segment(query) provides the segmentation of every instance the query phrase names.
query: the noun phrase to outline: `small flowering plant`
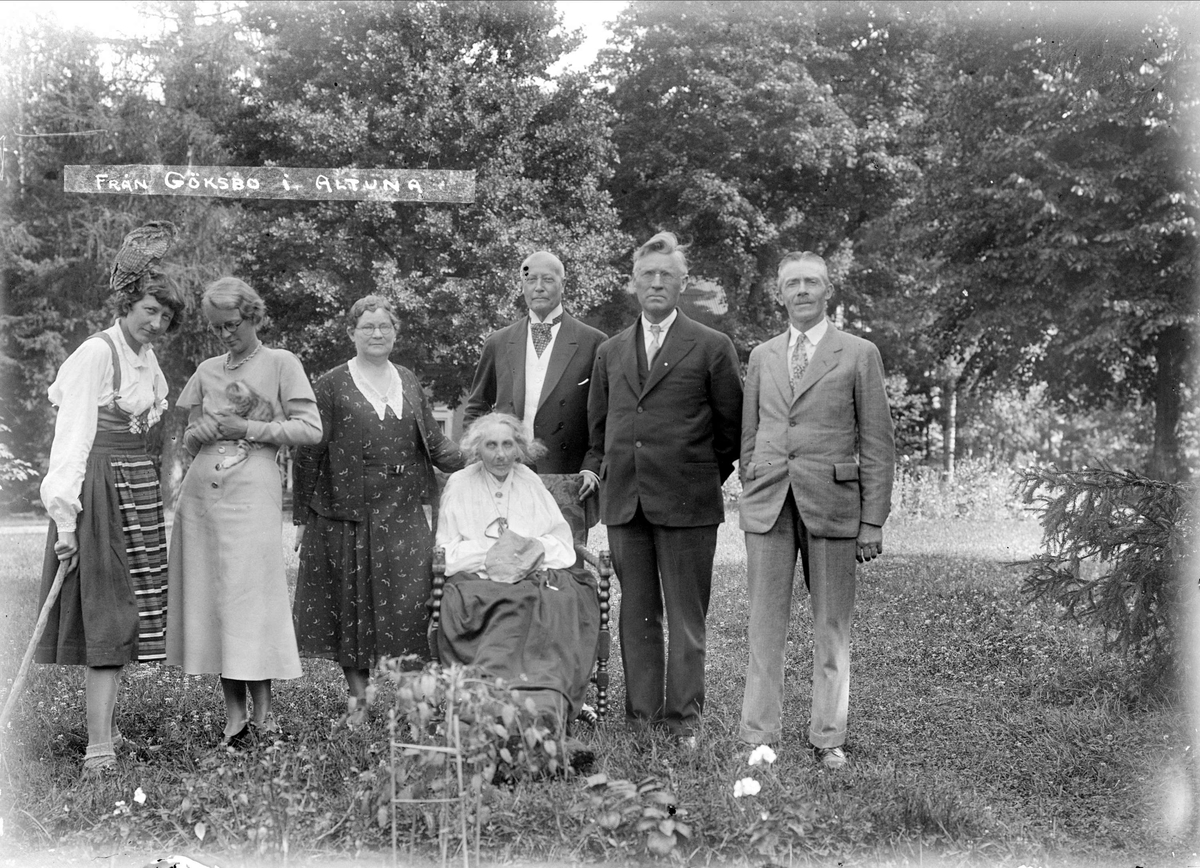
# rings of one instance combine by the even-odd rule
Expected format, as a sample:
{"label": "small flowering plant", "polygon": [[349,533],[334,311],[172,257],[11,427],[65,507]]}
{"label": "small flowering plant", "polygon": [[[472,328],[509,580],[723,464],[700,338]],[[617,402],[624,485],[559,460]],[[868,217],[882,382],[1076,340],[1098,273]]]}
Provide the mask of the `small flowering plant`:
{"label": "small flowering plant", "polygon": [[747,764],[752,767],[773,764],[777,758],[776,754],[769,744],[760,744],[750,753]]}
{"label": "small flowering plant", "polygon": [[[754,767],[769,766],[776,761],[777,755],[769,745],[761,744],[754,748],[747,760],[747,766]],[[734,798],[757,795],[761,789],[761,783],[752,776],[745,776],[734,783]]]}
{"label": "small flowering plant", "polygon": [[761,785],[754,777],[745,777],[735,782],[734,789],[734,794],[735,798],[757,795],[761,789]]}

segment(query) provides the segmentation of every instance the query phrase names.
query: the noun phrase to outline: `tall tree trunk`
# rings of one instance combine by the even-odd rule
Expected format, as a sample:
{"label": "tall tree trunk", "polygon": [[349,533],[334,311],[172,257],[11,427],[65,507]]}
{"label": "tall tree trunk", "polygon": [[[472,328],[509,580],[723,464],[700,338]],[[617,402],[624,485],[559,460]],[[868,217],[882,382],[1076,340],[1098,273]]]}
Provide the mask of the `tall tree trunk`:
{"label": "tall tree trunk", "polygon": [[944,407],[942,423],[943,436],[942,441],[942,451],[943,477],[947,480],[953,480],[955,472],[955,461],[957,422],[957,377],[950,375],[943,383]]}
{"label": "tall tree trunk", "polygon": [[1187,360],[1187,334],[1184,326],[1176,324],[1164,329],[1157,337],[1156,363],[1154,444],[1147,471],[1151,477],[1169,481],[1180,481],[1186,476],[1180,449],[1178,427],[1182,413],[1182,396]]}

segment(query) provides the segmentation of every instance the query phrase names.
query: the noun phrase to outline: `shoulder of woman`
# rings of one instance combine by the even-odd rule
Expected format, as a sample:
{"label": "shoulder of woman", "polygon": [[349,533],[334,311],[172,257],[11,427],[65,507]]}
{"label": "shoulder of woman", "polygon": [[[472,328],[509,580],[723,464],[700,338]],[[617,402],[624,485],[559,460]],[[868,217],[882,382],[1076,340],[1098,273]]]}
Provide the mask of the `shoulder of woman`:
{"label": "shoulder of woman", "polygon": [[393,363],[393,365],[398,372],[402,380],[407,384],[416,384],[419,388],[420,384],[414,372],[410,369],[397,363]]}
{"label": "shoulder of woman", "polygon": [[478,473],[478,461],[468,465],[464,468],[454,472],[447,477],[446,484],[446,489],[452,485],[456,486],[466,484],[470,478]]}
{"label": "shoulder of woman", "polygon": [[526,465],[517,463],[514,467],[514,471],[516,475],[515,479],[525,484],[534,486],[538,489],[545,491],[545,486],[538,474]]}
{"label": "shoulder of woman", "polygon": [[292,351],[282,348],[269,346],[264,343],[261,351],[265,356],[275,359],[277,363],[303,365],[298,358]]}
{"label": "shoulder of woman", "polygon": [[268,358],[272,360],[276,367],[276,371],[282,374],[285,372],[289,376],[301,377],[308,383],[308,375],[300,359],[292,351],[280,348],[264,347],[268,354]]}
{"label": "shoulder of woman", "polygon": [[337,366],[323,374],[315,380],[315,385],[322,385],[331,386],[336,385],[341,381],[352,381],[349,368],[349,362]]}
{"label": "shoulder of woman", "polygon": [[95,336],[90,336],[81,343],[68,357],[66,361],[74,363],[97,364],[101,359],[110,360],[112,356],[112,350],[107,341]]}
{"label": "shoulder of woman", "polygon": [[112,352],[107,342],[99,338],[88,338],[61,363],[54,382],[61,384],[66,382],[79,383],[90,381],[98,385],[103,382],[105,376],[112,377]]}

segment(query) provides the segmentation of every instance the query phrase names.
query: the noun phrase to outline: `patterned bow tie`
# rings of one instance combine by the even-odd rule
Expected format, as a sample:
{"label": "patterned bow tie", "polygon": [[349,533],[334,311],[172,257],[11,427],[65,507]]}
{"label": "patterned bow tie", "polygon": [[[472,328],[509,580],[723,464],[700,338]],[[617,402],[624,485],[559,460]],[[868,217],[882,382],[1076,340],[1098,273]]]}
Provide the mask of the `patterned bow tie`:
{"label": "patterned bow tie", "polygon": [[535,351],[537,356],[540,357],[550,342],[552,334],[552,326],[558,324],[562,319],[561,315],[548,323],[531,323],[531,332]]}

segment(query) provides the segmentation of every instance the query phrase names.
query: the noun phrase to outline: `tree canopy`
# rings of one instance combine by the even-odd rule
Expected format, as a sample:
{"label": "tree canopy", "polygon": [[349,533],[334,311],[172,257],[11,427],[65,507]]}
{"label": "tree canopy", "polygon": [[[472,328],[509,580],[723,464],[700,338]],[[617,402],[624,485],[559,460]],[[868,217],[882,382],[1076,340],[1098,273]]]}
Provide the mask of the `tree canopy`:
{"label": "tree canopy", "polygon": [[999,382],[1046,383],[1049,396],[1071,409],[1139,402],[1157,407],[1152,470],[1167,479],[1182,473],[1177,431],[1189,381],[1187,359],[1195,333],[1196,221],[1200,197],[1192,120],[1197,102],[1192,35],[1179,8],[1165,7],[1148,16],[1116,8],[1105,19],[1083,22],[1061,7],[1043,7],[1035,17],[987,22],[995,31],[989,42],[978,40],[979,19],[968,9],[960,10],[940,36],[937,53],[946,60],[946,83],[932,116],[939,140],[937,171],[930,171],[919,213],[925,236],[924,249],[939,261],[944,292],[935,299],[941,346],[972,344],[979,372]]}
{"label": "tree canopy", "polygon": [[[268,340],[295,350],[315,377],[351,354],[341,317],[356,297],[375,292],[395,301],[403,327],[396,360],[412,366],[440,399],[455,403],[468,383],[484,336],[519,311],[515,269],[529,251],[551,248],[567,265],[567,306],[610,330],[627,320],[628,253],[657,229],[672,229],[689,245],[693,276],[713,282],[727,304],[712,320],[745,352],[784,325],[774,292],[774,266],[785,251],[811,248],[831,263],[838,324],[874,339],[883,353],[906,448],[925,457],[962,396],[968,449],[1013,412],[1030,417],[990,443],[1035,445],[1067,437],[1125,461],[1137,452],[1140,416],[1155,410],[1150,469],[1166,479],[1185,474],[1193,433],[1197,189],[1195,13],[1187,4],[1091,6],[1085,21],[1067,4],[917,4],[881,2],[631,2],[596,64],[586,72],[550,72],[581,37],[564,31],[553,2],[250,2],[210,9],[189,1],[148,4],[164,27],[147,42],[105,41],[48,20],[5,30],[0,130],[0,269],[5,291],[1,364],[9,461],[44,462],[52,416],[44,392],[64,356],[111,315],[104,310],[106,269],[125,232],[148,219],[171,219],[185,230],[167,265],[193,298],[208,280],[226,272],[243,275],[264,294],[273,323]],[[149,163],[476,170],[478,200],[469,206],[80,196],[62,193],[63,164]],[[195,320],[161,348],[174,393],[215,344]],[[1120,449],[1103,451],[1095,431],[1124,418]],[[952,425],[941,440],[953,457]]]}
{"label": "tree canopy", "polygon": [[236,158],[250,164],[475,169],[477,200],[472,206],[359,203],[274,203],[249,208],[239,243],[240,269],[271,294],[267,302],[279,327],[310,368],[319,372],[343,361],[349,353],[341,318],[354,299],[375,291],[395,301],[401,318],[402,358],[422,371],[442,399],[455,400],[471,377],[484,335],[514,315],[519,262],[536,249],[552,248],[564,262],[568,275],[568,305],[585,315],[620,287],[611,261],[624,244],[608,194],[602,188],[613,161],[606,109],[581,77],[566,77],[547,89],[547,70],[571,44],[553,33],[556,21],[552,3],[308,4],[255,5],[245,11],[245,25],[264,46],[254,79],[243,87],[244,108],[224,134]]}
{"label": "tree canopy", "polygon": [[780,3],[634,2],[617,23],[611,47],[602,56],[616,120],[613,136],[621,161],[610,185],[626,231],[643,238],[661,227],[676,230],[691,244],[693,270],[724,287],[730,312],[726,326],[745,352],[779,324],[773,293],[774,267],[783,252],[809,248],[829,258],[836,278],[844,277],[852,267],[854,238],[867,223],[885,213],[913,176],[912,160],[898,147],[904,119],[902,91],[865,84],[850,69],[868,67],[858,56],[875,37],[865,6],[853,5],[857,16],[835,5]]}

